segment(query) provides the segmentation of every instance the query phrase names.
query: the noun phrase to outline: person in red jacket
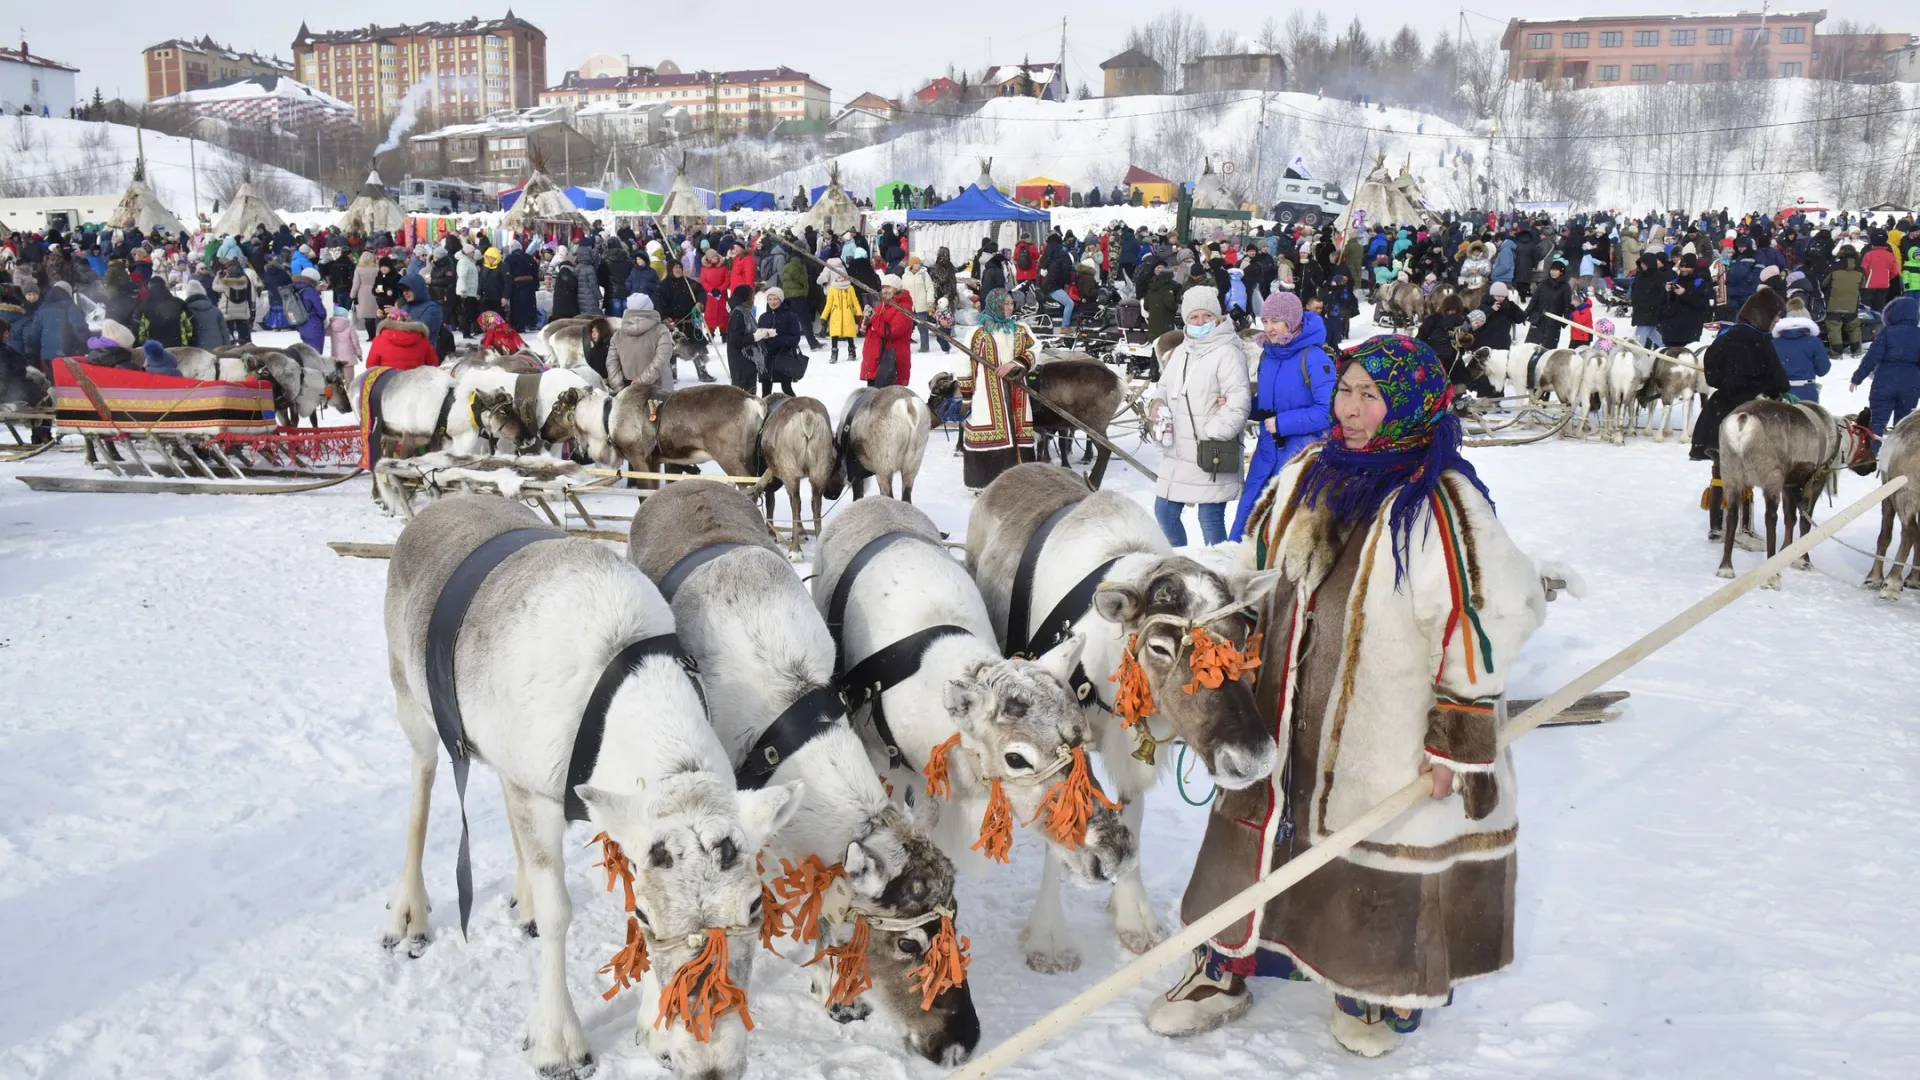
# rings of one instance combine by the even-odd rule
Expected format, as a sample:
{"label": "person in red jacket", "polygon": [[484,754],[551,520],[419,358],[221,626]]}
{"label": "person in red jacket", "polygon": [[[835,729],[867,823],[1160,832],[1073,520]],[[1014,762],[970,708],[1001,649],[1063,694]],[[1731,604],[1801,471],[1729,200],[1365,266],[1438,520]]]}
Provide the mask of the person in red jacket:
{"label": "person in red jacket", "polygon": [[[863,348],[860,375],[869,386],[880,387],[909,384],[914,323],[911,296],[905,292],[900,277],[891,274],[881,277],[880,301],[870,313]],[[892,380],[880,378],[882,350],[891,351],[895,368]]]}
{"label": "person in red jacket", "polygon": [[395,314],[379,323],[367,355],[366,364],[368,368],[385,367],[397,370],[405,370],[425,366],[439,366],[439,358],[429,337],[427,325]]}
{"label": "person in red jacket", "polygon": [[1864,277],[1861,296],[1861,306],[1877,311],[1884,308],[1893,295],[1893,285],[1899,270],[1898,259],[1891,250],[1884,233],[1874,234],[1871,247],[1861,259],[1860,269]]}
{"label": "person in red jacket", "polygon": [[743,286],[754,288],[757,284],[757,260],[750,247],[743,244],[737,250],[729,265],[728,287],[727,292],[730,297],[733,289]]}
{"label": "person in red jacket", "polygon": [[1024,283],[1037,280],[1041,271],[1040,260],[1041,250],[1029,240],[1023,239],[1016,244],[1014,255],[1015,281]]}
{"label": "person in red jacket", "polygon": [[708,330],[712,332],[723,331],[728,318],[726,300],[728,294],[729,269],[721,263],[718,255],[709,249],[703,256],[703,264],[699,277],[700,284],[706,295],[705,321]]}

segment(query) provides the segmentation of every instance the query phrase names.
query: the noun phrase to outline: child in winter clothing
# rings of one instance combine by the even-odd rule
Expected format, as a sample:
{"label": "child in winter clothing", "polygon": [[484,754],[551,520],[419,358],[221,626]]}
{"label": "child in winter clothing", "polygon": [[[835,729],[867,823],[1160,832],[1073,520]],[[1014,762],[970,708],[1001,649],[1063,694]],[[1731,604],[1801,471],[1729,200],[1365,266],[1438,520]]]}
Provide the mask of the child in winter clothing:
{"label": "child in winter clothing", "polygon": [[1591,343],[1594,336],[1589,332],[1593,325],[1592,306],[1591,297],[1584,293],[1576,293],[1570,319],[1576,326],[1570,330],[1570,347],[1577,348]]}
{"label": "child in winter clothing", "polygon": [[483,334],[482,343],[483,349],[502,355],[509,355],[523,351],[525,347],[523,339],[498,313],[487,311],[480,315],[478,322]]}
{"label": "child in winter clothing", "polygon": [[358,335],[349,312],[343,307],[335,306],[327,323],[328,349],[336,364],[350,366],[359,362],[363,357]]}
{"label": "child in winter clothing", "polygon": [[841,343],[845,341],[849,360],[858,359],[854,344],[863,312],[860,302],[841,259],[829,259],[819,278],[819,283],[825,287],[825,302],[820,315],[826,323],[830,342],[830,363],[837,363]]}
{"label": "child in winter clothing", "polygon": [[1818,326],[1812,319],[1804,303],[1797,299],[1789,303],[1786,314],[1772,328],[1775,350],[1790,380],[1790,394],[1803,401],[1819,402],[1819,388],[1817,379],[1830,371],[1831,363]]}
{"label": "child in winter clothing", "polygon": [[934,325],[941,331],[937,338],[943,355],[951,350],[950,340],[955,322],[948,298],[942,297],[936,301],[933,317]]}

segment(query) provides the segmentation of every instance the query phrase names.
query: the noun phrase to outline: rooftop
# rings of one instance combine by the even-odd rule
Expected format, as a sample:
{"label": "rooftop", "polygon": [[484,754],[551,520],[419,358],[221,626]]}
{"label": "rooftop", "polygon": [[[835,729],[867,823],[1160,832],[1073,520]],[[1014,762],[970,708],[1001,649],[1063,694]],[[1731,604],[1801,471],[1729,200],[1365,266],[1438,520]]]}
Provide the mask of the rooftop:
{"label": "rooftop", "polygon": [[823,88],[810,74],[783,66],[770,69],[746,69],[726,71],[665,72],[657,71],[650,74],[585,78],[572,71],[559,85],[548,88],[548,93],[570,90],[613,91],[630,89],[704,87],[713,79],[722,85],[749,85],[757,83],[788,81],[810,82]]}
{"label": "rooftop", "polygon": [[346,102],[293,79],[280,75],[268,74],[225,79],[155,101],[153,104],[195,104],[271,97],[292,100],[306,100],[335,109],[351,111],[351,106]]}
{"label": "rooftop", "polygon": [[1057,73],[1058,63],[1052,62],[1019,65],[999,65],[988,69],[981,79],[981,84],[987,86],[997,86],[1019,76],[1024,72],[1037,84],[1050,83]]}
{"label": "rooftop", "polygon": [[295,46],[313,43],[332,44],[364,42],[404,37],[444,37],[512,30],[532,30],[538,32],[538,28],[513,14],[510,7],[501,19],[483,20],[476,16],[457,22],[429,22],[383,27],[377,24],[351,30],[317,33],[311,32],[303,20],[294,42]]}
{"label": "rooftop", "polygon": [[215,42],[207,35],[196,41],[188,39],[170,39],[147,47],[146,52],[164,48],[172,48],[212,55],[231,61],[252,63],[259,66],[269,66],[292,71],[292,65],[276,56],[238,51],[229,46]]}
{"label": "rooftop", "polygon": [[490,114],[479,122],[446,126],[433,131],[411,136],[409,142],[416,142],[483,135],[505,135],[532,131],[566,123],[565,108],[558,106],[536,106],[517,110],[504,110]]}
{"label": "rooftop", "polygon": [[30,53],[28,43],[22,41],[18,49],[0,48],[0,62],[8,62],[17,63],[54,70],[70,72],[78,72],[79,68]]}
{"label": "rooftop", "polygon": [[1138,49],[1131,48],[1102,62],[1099,66],[1102,70],[1119,67],[1162,67],[1159,63]]}

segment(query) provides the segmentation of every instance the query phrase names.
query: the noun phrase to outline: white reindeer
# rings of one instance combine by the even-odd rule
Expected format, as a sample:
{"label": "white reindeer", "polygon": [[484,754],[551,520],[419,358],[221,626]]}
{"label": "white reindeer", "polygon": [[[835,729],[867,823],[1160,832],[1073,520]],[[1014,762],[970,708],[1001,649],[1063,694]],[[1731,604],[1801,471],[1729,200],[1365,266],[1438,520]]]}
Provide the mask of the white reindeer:
{"label": "white reindeer", "polygon": [[[362,417],[363,422],[374,425],[367,438],[379,440],[382,455],[406,454],[425,449],[436,449],[438,429],[443,414],[450,416],[455,385],[451,376],[436,366],[394,371],[384,370],[376,387],[379,397],[376,418]],[[374,498],[391,514],[400,513],[409,500],[384,474],[376,470],[373,488]],[[354,381],[348,393],[357,410],[364,385],[370,373],[363,371]]]}
{"label": "white reindeer", "polygon": [[[645,656],[620,673],[608,665],[629,644],[673,633],[674,617],[651,582],[603,545],[558,537],[538,542],[500,562],[474,594],[453,644],[453,675],[465,743],[500,776],[518,864],[513,895],[524,929],[539,928],[538,986],[526,1042],[541,1077],[577,1080],[593,1072],[593,1056],[566,985],[566,940],[572,912],[564,871],[567,842],[566,800],[576,739],[596,688],[605,678],[618,679],[605,712],[604,732],[589,775],[574,787],[590,824],[619,844],[632,867],[637,927],[652,965],[642,981],[637,1033],[649,1050],[681,1078],[738,1077],[745,1071],[746,1031],[737,1012],[713,1017],[708,1039],[698,1039],[680,1019],[659,1027],[661,986],[702,953],[711,965],[724,942],[724,971],[737,987],[749,983],[762,895],[752,856],[796,814],[803,789],[798,783],[736,793],[731,762],[708,722],[700,688],[672,655]],[[489,496],[453,496],[429,505],[401,531],[389,568],[384,618],[399,722],[413,749],[413,788],[406,852],[383,943],[418,957],[431,935],[421,861],[433,781],[442,747],[428,692],[428,626],[446,581],[469,553],[499,534],[541,524],[525,506]]]}
{"label": "white reindeer", "polygon": [[[1076,634],[1036,661],[1002,658],[980,589],[942,548],[931,519],[907,504],[880,497],[853,504],[826,527],[815,563],[814,598],[826,614],[843,570],[869,542],[889,532],[907,532],[921,539],[896,541],[870,560],[851,585],[839,641],[848,663],[858,663],[884,647],[931,627],[951,624],[967,631],[939,638],[926,648],[917,673],[881,695],[881,707],[907,766],[892,771],[897,791],[920,783],[918,774],[938,749],[957,739],[960,748],[946,755],[953,794],[942,807],[934,835],[948,853],[962,859],[978,840],[990,852],[982,828],[997,785],[1010,803],[1013,821],[1031,820],[1076,753],[1094,744],[1094,727],[1065,684],[1082,655],[1083,639]],[[1060,863],[1084,881],[1135,879],[1136,830],[1118,812],[1095,803],[1082,843],[1072,844],[1045,833],[1050,879]],[[1044,932],[1022,937],[1030,966],[1047,971],[1069,970],[1079,962],[1058,925],[1047,924]]]}
{"label": "white reindeer", "polygon": [[1649,407],[1649,426],[1651,426],[1651,407],[1657,402],[1665,407],[1656,441],[1666,442],[1672,427],[1676,402],[1682,406],[1680,433],[1684,439],[1692,430],[1695,400],[1709,392],[1699,358],[1693,351],[1684,347],[1673,347],[1661,351],[1666,354],[1652,360],[1650,372],[1640,395],[1639,404]]}
{"label": "white reindeer", "polygon": [[844,432],[843,453],[849,464],[848,475],[856,501],[865,495],[867,473],[877,479],[881,494],[891,498],[894,494],[894,476],[899,476],[902,501],[912,503],[913,487],[924,457],[932,416],[925,402],[908,387],[897,386],[856,392],[847,399],[842,416]]}
{"label": "white reindeer", "polygon": [[1635,350],[1619,348],[1604,354],[1605,366],[1603,414],[1603,439],[1623,447],[1626,439],[1638,425],[1640,407],[1639,397],[1651,374],[1653,363],[1652,357]]}

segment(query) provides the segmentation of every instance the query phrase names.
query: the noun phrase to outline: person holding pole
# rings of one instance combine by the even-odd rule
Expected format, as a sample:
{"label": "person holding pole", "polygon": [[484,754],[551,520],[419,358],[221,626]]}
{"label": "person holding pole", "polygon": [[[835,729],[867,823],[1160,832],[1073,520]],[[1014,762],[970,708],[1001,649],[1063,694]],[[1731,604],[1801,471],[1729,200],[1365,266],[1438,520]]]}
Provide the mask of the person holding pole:
{"label": "person holding pole", "polygon": [[1242,1015],[1251,1004],[1250,978],[1264,976],[1320,983],[1333,992],[1332,1035],[1345,1048],[1369,1058],[1387,1052],[1421,1024],[1423,1010],[1445,1005],[1461,982],[1506,969],[1513,961],[1517,821],[1512,761],[1496,744],[1495,706],[1520,648],[1543,621],[1544,599],[1539,571],[1505,533],[1484,485],[1464,457],[1445,366],[1427,345],[1411,338],[1381,335],[1340,356],[1329,438],[1285,465],[1253,508],[1241,555],[1243,567],[1279,575],[1264,609],[1254,696],[1260,714],[1275,717],[1282,759],[1268,781],[1217,796],[1181,909],[1189,923],[1285,865],[1423,775],[1431,778],[1430,798],[1195,950],[1185,976],[1147,1008],[1148,1027],[1168,1037],[1202,1033]]}

